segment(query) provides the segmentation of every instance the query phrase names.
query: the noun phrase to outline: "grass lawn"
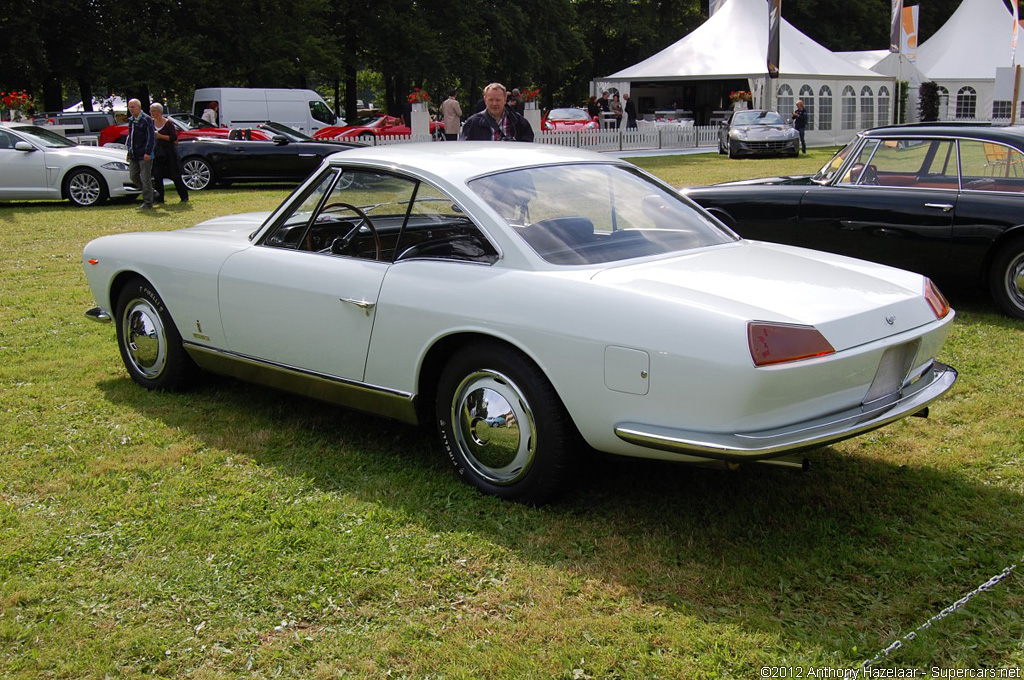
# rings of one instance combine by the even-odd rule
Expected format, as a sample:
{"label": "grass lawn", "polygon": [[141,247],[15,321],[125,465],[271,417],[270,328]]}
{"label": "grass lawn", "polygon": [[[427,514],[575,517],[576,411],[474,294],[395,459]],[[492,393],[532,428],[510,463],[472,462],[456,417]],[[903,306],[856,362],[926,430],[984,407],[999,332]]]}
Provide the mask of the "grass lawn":
{"label": "grass lawn", "polygon": [[[93,304],[82,273],[81,247],[103,233],[180,228],[215,215],[274,208],[288,192],[283,187],[246,187],[193,194],[193,202],[142,213],[126,203],[79,211],[61,203],[0,204],[0,634],[0,676],[10,678],[188,677],[193,678],[755,678],[762,666],[858,666],[1012,564],[1022,567],[889,655],[881,667],[1020,667],[1024,661],[1024,323],[1003,318],[985,298],[951,295],[959,315],[941,359],[961,370],[960,383],[924,420],[916,418],[810,454],[810,472],[751,466],[735,472],[597,457],[581,470],[576,490],[551,507],[531,508],[482,496],[452,475],[433,433],[216,377],[188,394],[149,393],[130,381],[120,363],[112,326],[90,323],[82,313]],[[638,160],[674,185],[695,185],[732,178],[814,171],[831,153],[814,150],[798,160],[728,160],[715,154]]]}

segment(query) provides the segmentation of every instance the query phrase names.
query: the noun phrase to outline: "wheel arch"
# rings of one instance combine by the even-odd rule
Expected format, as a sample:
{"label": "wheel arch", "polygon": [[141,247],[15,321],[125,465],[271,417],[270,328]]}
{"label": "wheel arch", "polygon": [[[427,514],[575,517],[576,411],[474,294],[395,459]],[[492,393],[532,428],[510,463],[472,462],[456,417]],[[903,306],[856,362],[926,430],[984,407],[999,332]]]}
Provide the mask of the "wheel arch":
{"label": "wheel arch", "polygon": [[417,416],[421,423],[428,423],[432,421],[437,389],[442,371],[452,356],[471,344],[478,343],[489,343],[508,348],[520,354],[538,368],[558,395],[558,390],[540,362],[528,351],[506,338],[476,331],[461,331],[437,339],[426,352],[421,362],[416,386],[417,392],[416,408]]}
{"label": "wheel arch", "polygon": [[982,285],[987,287],[990,276],[993,263],[998,253],[1009,244],[1024,241],[1024,224],[1020,224],[1003,231],[992,243],[986,253],[982,264],[982,268],[978,275],[978,282]]}
{"label": "wheel arch", "polygon": [[98,170],[87,165],[75,165],[64,172],[60,179],[60,193],[62,199],[67,200],[70,198],[69,191],[69,182],[74,173],[80,170],[85,170],[96,176],[100,182],[104,190],[105,195],[110,196],[110,188],[107,184],[106,177]]}

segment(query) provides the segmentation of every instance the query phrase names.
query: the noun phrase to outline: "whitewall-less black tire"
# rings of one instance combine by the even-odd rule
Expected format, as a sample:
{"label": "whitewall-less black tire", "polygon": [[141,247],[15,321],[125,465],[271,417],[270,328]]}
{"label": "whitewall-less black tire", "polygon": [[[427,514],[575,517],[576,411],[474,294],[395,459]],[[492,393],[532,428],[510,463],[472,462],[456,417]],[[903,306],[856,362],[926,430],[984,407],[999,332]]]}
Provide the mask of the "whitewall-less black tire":
{"label": "whitewall-less black tire", "polygon": [[1003,312],[1009,316],[1016,318],[1024,318],[1024,239],[1019,238],[1001,246],[1000,250],[993,259],[990,277],[990,290],[994,300]]}
{"label": "whitewall-less black tire", "polygon": [[131,378],[139,384],[149,389],[175,389],[185,387],[194,375],[196,366],[184,350],[181,337],[163,301],[148,281],[137,277],[127,283],[118,296],[115,319],[118,345],[122,360]]}
{"label": "whitewall-less black tire", "polygon": [[87,207],[102,203],[108,198],[108,190],[104,179],[96,172],[87,168],[76,168],[68,173],[64,181],[64,190],[67,197],[74,206]]}
{"label": "whitewall-less black tire", "polygon": [[482,491],[505,499],[531,503],[543,503],[560,493],[581,447],[581,439],[556,392],[539,368],[521,352],[499,343],[481,342],[465,348],[450,359],[439,380],[436,404],[436,420],[448,460],[462,479]]}

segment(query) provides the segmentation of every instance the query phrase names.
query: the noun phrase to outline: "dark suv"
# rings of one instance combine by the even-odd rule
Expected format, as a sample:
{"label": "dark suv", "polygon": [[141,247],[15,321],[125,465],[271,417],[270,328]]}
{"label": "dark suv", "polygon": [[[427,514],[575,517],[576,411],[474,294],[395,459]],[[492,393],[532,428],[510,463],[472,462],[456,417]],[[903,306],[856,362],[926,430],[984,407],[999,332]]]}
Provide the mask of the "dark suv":
{"label": "dark suv", "polygon": [[63,134],[69,139],[75,140],[80,144],[97,145],[100,131],[116,122],[112,114],[104,112],[50,112],[37,115],[32,122],[37,125],[50,125],[63,127]]}

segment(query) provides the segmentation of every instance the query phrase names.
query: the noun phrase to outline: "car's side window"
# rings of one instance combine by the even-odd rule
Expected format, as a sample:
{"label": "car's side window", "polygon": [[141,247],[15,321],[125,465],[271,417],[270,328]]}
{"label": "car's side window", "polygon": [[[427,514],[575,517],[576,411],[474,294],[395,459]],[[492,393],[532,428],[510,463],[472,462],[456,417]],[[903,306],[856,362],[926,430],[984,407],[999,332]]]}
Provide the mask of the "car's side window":
{"label": "car's side window", "polygon": [[13,149],[17,139],[3,130],[0,130],[0,150],[5,149]]}
{"label": "car's side window", "polygon": [[956,143],[951,140],[905,139],[886,139],[865,145],[840,183],[867,186],[877,186],[901,188],[924,188],[958,190],[959,185]]}
{"label": "car's side window", "polygon": [[435,187],[425,183],[420,183],[409,213],[409,218],[401,234],[396,251],[395,260],[426,259],[443,259],[490,263],[497,260],[497,251],[476,226],[449,197]]}
{"label": "car's side window", "polygon": [[317,182],[308,188],[307,192],[299,201],[294,204],[293,208],[278,219],[276,225],[262,241],[262,245],[273,247],[291,249],[300,249],[306,236],[311,219],[327,193],[334,183],[339,171],[332,171],[327,173]]}
{"label": "car's side window", "polygon": [[1018,150],[999,143],[976,140],[960,140],[960,154],[962,169],[962,186],[964,190],[985,191],[1020,192],[1024,190],[1024,155]]}

